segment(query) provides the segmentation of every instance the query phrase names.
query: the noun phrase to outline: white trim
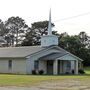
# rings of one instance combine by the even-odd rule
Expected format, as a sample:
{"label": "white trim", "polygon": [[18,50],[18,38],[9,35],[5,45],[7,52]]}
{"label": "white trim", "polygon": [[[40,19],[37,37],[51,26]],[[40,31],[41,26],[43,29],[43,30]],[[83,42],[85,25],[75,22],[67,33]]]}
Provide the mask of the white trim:
{"label": "white trim", "polygon": [[[82,61],[83,60],[72,54],[74,54],[68,53],[68,54],[66,54],[56,59],[56,60],[60,60],[60,59],[63,60],[62,58],[64,58],[65,56],[67,56],[67,55],[71,56],[76,59],[75,60],[79,60]],[[68,60],[68,59],[67,59]],[[74,60],[74,59],[73,60]]]}
{"label": "white trim", "polygon": [[68,54],[70,54],[74,57],[81,61],[84,61],[82,59],[70,53]]}
{"label": "white trim", "polygon": [[[64,56],[68,54],[77,59],[78,60],[83,61],[83,60],[76,56],[67,51],[63,49],[58,46],[51,46],[49,47],[48,47],[39,51],[34,53],[27,56],[26,57],[26,58],[30,58],[30,56],[36,55],[42,53],[51,49],[57,48],[59,53],[60,52],[62,52],[58,50],[62,50],[61,49],[67,53],[64,55]],[[60,58],[63,57],[62,55]],[[58,59],[57,57],[56,61]]]}
{"label": "white trim", "polygon": [[[51,49],[57,48],[59,47],[55,46],[52,46],[45,48],[39,51],[34,53],[27,56],[26,57],[26,58],[30,58],[32,56],[42,53]],[[62,52],[60,51],[59,50],[58,48],[58,51],[59,52]]]}

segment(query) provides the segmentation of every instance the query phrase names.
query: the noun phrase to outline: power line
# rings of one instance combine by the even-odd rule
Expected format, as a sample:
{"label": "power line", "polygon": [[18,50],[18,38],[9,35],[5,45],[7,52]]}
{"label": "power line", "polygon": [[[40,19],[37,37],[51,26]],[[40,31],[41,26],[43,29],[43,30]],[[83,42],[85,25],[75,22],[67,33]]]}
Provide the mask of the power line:
{"label": "power line", "polygon": [[56,20],[53,22],[57,22],[70,19],[77,18],[83,16],[89,15],[90,13],[90,12],[85,13],[74,16],[68,17],[62,19]]}

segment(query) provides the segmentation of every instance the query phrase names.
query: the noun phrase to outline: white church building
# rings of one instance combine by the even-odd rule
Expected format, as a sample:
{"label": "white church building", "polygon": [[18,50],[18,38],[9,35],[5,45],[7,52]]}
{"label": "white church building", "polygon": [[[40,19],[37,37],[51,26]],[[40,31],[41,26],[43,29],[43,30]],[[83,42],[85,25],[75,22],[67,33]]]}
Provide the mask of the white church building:
{"label": "white church building", "polygon": [[74,70],[74,74],[78,74],[78,71],[81,67],[81,63],[83,60],[67,51],[59,47],[58,46],[58,37],[54,35],[52,35],[51,20],[51,11],[49,17],[48,31],[48,35],[42,36],[41,37],[41,45],[39,46],[32,46],[16,47],[8,47],[0,48],[0,73],[5,73],[22,74],[32,74],[32,70],[43,70],[44,72],[44,74],[54,74],[52,75],[64,74],[68,73],[72,74],[73,69]]}

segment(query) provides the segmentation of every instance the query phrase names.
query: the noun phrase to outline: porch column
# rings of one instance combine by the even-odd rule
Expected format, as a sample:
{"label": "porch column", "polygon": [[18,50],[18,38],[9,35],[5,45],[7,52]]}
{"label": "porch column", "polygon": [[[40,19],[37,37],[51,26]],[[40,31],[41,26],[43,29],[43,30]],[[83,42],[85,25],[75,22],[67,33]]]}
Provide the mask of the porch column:
{"label": "porch column", "polygon": [[53,74],[56,75],[58,74],[58,60],[54,60],[53,67]]}
{"label": "porch column", "polygon": [[71,61],[71,71],[74,70],[75,65],[74,62],[76,61]]}
{"label": "porch column", "polygon": [[76,60],[75,63],[75,74],[78,74],[78,60]]}
{"label": "porch column", "polygon": [[44,72],[45,75],[46,73],[46,61],[43,60],[39,60],[39,70],[43,70]]}

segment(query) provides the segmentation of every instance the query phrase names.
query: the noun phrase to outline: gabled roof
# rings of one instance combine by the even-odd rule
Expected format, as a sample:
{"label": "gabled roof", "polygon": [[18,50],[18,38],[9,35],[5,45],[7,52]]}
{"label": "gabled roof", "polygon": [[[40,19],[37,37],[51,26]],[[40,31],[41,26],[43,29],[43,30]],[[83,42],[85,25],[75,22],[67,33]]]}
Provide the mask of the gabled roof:
{"label": "gabled roof", "polygon": [[25,46],[23,47],[8,47],[0,48],[0,58],[6,58],[13,57],[11,58],[20,57],[25,57],[29,55],[37,52],[41,50],[46,49],[40,46]]}
{"label": "gabled roof", "polygon": [[50,58],[55,59],[57,59],[55,58],[61,57],[67,54],[69,54],[78,59],[79,60],[84,61],[78,57],[63,49],[57,46],[41,47],[42,46],[25,46],[23,47],[6,47],[0,48],[0,58],[21,58],[26,57],[30,55],[33,55],[41,51],[45,51],[48,50],[53,49],[53,48],[58,50],[60,52],[57,53],[53,52],[50,54],[40,58],[41,59],[48,59],[46,58],[50,59],[48,58],[52,59]]}
{"label": "gabled roof", "polygon": [[0,50],[0,58],[9,58],[13,57],[11,58],[21,57],[25,57],[39,52],[39,51],[51,49],[51,48],[56,47],[58,50],[58,47],[60,51],[63,52],[64,52],[63,49],[61,49],[57,46],[41,47],[42,46],[25,46],[21,47],[1,47]]}
{"label": "gabled roof", "polygon": [[38,59],[41,60],[54,60],[67,54],[68,53],[51,53],[51,54],[44,56]]}

